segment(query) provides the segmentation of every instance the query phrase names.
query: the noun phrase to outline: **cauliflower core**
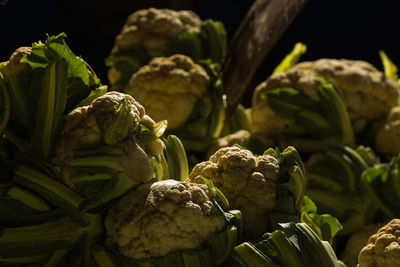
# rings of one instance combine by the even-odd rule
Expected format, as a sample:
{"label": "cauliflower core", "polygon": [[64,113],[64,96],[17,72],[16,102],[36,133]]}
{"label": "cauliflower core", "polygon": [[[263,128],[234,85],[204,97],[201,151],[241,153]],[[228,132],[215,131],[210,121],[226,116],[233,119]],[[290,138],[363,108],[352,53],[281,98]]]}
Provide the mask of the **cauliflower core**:
{"label": "cauliflower core", "polygon": [[368,243],[361,251],[358,258],[358,267],[390,267],[399,266],[400,262],[400,219],[394,219],[388,223],[378,230],[378,232],[373,235],[369,238]]}
{"label": "cauliflower core", "polygon": [[218,212],[211,202],[207,186],[193,183],[170,180],[164,180],[151,184],[143,185],[123,197],[120,202],[110,209],[105,221],[106,234],[107,238],[106,242],[109,246],[115,244],[122,255],[135,259],[140,259],[152,257],[161,257],[173,252],[200,248],[210,236],[223,230],[226,224],[224,218]]}
{"label": "cauliflower core", "polygon": [[210,157],[209,161],[202,162],[196,165],[189,176],[188,181],[198,183],[203,183],[202,176],[212,181],[215,186],[225,195],[229,202],[231,208],[241,210],[243,218],[245,236],[250,237],[256,237],[266,232],[267,228],[268,215],[273,209],[275,205],[276,193],[276,184],[279,174],[279,164],[276,158],[270,155],[254,156],[251,151],[235,147],[226,147],[220,149]]}
{"label": "cauliflower core", "polygon": [[182,125],[188,118],[192,112],[197,101],[205,94],[208,89],[210,79],[206,72],[201,66],[194,63],[189,57],[182,55],[174,55],[170,57],[163,57],[155,58],[147,65],[139,69],[132,77],[128,85],[123,91],[136,99],[145,107],[148,114],[157,121],[168,119],[168,128],[173,129]]}

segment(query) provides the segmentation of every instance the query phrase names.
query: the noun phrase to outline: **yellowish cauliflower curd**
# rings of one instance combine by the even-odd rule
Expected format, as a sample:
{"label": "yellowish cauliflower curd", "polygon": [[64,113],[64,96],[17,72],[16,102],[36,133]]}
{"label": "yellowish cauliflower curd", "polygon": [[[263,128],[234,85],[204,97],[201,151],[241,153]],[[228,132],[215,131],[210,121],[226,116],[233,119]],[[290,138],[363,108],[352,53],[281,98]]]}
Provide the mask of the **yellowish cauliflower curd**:
{"label": "yellowish cauliflower curd", "polygon": [[209,77],[204,69],[199,65],[194,63],[191,58],[183,55],[174,55],[170,57],[161,57],[155,58],[147,65],[140,68],[132,77],[124,92],[132,96],[144,106],[148,115],[157,121],[164,120],[168,120],[168,129],[174,129],[184,124],[192,112],[197,101],[207,92],[210,81]]}
{"label": "yellowish cauliflower curd", "polygon": [[[166,54],[169,51],[168,42],[171,37],[177,36],[186,32],[198,31],[200,30],[201,20],[196,14],[188,10],[177,11],[166,9],[149,8],[136,11],[129,16],[119,35],[116,37],[112,53],[117,53],[121,51],[128,51],[132,49],[136,46],[142,46],[151,57],[155,57]],[[108,71],[108,78],[112,85],[120,80],[120,72],[113,67]]]}
{"label": "yellowish cauliflower curd", "polygon": [[393,267],[400,266],[400,219],[394,219],[379,229],[378,232],[373,235],[369,238],[368,243],[361,251],[358,258],[358,267]]}
{"label": "yellowish cauliflower curd", "polygon": [[127,257],[139,259],[165,256],[173,252],[200,248],[210,236],[223,230],[226,225],[224,217],[219,214],[212,202],[206,185],[172,180],[164,180],[157,183],[141,185],[138,189],[127,194],[110,210],[105,220],[106,236],[106,242],[109,246],[116,245],[120,253]]}
{"label": "yellowish cauliflower curd", "polygon": [[251,238],[261,235],[267,231],[267,226],[268,216],[275,206],[276,192],[276,184],[279,174],[279,164],[277,159],[270,155],[254,156],[251,151],[235,147],[226,147],[220,149],[210,157],[209,161],[205,161],[200,163],[195,166],[189,176],[188,181],[198,183],[203,183],[202,177],[211,180],[215,186],[225,195],[229,202],[231,208],[240,210],[242,212],[244,228],[244,235]]}

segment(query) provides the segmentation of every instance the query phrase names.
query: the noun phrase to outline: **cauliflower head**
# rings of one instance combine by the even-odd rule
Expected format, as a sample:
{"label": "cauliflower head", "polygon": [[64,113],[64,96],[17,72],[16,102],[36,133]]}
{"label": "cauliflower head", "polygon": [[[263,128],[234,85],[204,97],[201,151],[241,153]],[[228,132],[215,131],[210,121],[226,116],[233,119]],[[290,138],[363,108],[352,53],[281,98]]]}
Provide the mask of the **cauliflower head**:
{"label": "cauliflower head", "polygon": [[[138,58],[140,62],[144,63],[148,62],[147,56],[151,58],[171,54],[170,40],[182,34],[200,30],[201,20],[196,14],[189,10],[177,11],[166,9],[160,9],[150,8],[137,11],[131,14],[128,18],[120,33],[115,40],[114,46],[111,52],[111,55],[125,54],[125,57],[132,58]],[[123,70],[113,64],[108,73],[108,79],[112,85],[118,85],[120,82],[123,87],[129,81],[129,77],[123,77],[126,76]],[[137,65],[133,67],[129,74],[136,70]],[[135,64],[128,60],[128,65]]]}
{"label": "cauliflower head", "polygon": [[256,88],[252,100],[252,110],[251,114],[252,118],[252,129],[251,127],[252,136],[261,140],[268,146],[274,145],[276,141],[275,137],[284,132],[293,125],[294,121],[283,118],[273,111],[267,102],[262,97],[263,94],[271,90],[279,88],[294,88],[304,93],[312,99],[318,101],[317,89],[325,83],[325,80],[321,78],[311,71],[307,70],[288,70],[290,71],[278,73],[270,77]]}
{"label": "cauliflower head", "polygon": [[168,51],[167,42],[170,37],[173,37],[186,32],[196,31],[200,30],[201,20],[194,12],[188,10],[178,11],[167,9],[162,9],[150,8],[136,11],[129,16],[119,35],[116,38],[113,50],[121,50],[128,49],[137,44],[143,45],[148,52],[152,53],[156,53],[156,57],[161,52]]}
{"label": "cauliflower head", "polygon": [[[237,209],[242,212],[244,228],[244,235],[250,237],[258,236],[266,232],[268,226],[267,223],[268,216],[272,211],[275,205],[276,193],[276,184],[279,174],[279,163],[277,159],[270,155],[254,156],[251,151],[235,147],[226,147],[220,149],[212,155],[208,161],[201,162],[195,166],[189,176],[188,182],[203,183],[203,177],[212,181],[214,185],[225,195],[233,209]],[[259,222],[266,222],[264,224]]]}
{"label": "cauliflower head", "polygon": [[30,54],[32,49],[31,47],[20,47],[14,52],[13,52],[8,61],[2,62],[0,64],[0,70],[4,76],[5,79],[8,80],[8,78],[18,74],[19,73],[25,70],[26,65],[25,64],[20,62],[23,57],[27,54]]}
{"label": "cauliflower head", "polygon": [[400,151],[400,107],[396,106],[391,109],[389,114],[387,118],[387,122],[378,130],[375,136],[375,149],[379,154],[388,155],[397,155]]}
{"label": "cauliflower head", "polygon": [[358,257],[358,267],[384,267],[399,266],[400,260],[400,219],[394,219],[382,227],[374,234],[369,238],[368,243],[361,251]]}
{"label": "cauliflower head", "polygon": [[168,120],[168,129],[174,129],[184,124],[191,114],[196,103],[207,91],[210,83],[210,79],[205,70],[199,65],[194,63],[191,58],[183,55],[174,55],[170,57],[161,57],[155,58],[147,65],[139,69],[132,77],[128,85],[123,91],[132,96],[140,102],[146,109],[147,114],[157,121],[164,120]]}
{"label": "cauliflower head", "polygon": [[385,117],[391,108],[397,104],[397,100],[399,96],[399,88],[393,80],[385,77],[385,74],[367,62],[359,60],[335,59],[324,59],[326,58],[310,62],[303,62],[294,66],[293,69],[302,70],[310,70],[327,80],[333,81],[341,91],[343,95],[345,104],[351,119],[355,119],[361,117],[370,120],[379,120]]}
{"label": "cauliflower head", "polygon": [[160,139],[155,140],[142,147],[136,142],[130,140],[135,131],[139,129],[140,125],[144,125],[151,130],[156,124],[149,116],[145,115],[145,109],[134,99],[130,96],[119,92],[108,92],[102,96],[98,97],[88,106],[79,107],[70,112],[66,118],[63,131],[59,142],[57,154],[62,167],[62,175],[67,184],[74,168],[70,165],[70,161],[75,160],[74,152],[78,150],[94,150],[98,147],[105,146],[110,146],[123,147],[121,153],[111,153],[113,160],[122,165],[123,173],[135,181],[140,182],[144,182],[154,177],[154,171],[149,158],[148,154],[155,156],[162,154],[163,145]]}
{"label": "cauliflower head", "polygon": [[106,242],[109,246],[116,245],[120,253],[129,258],[139,259],[165,256],[173,252],[200,248],[210,236],[223,230],[226,225],[224,218],[218,212],[211,200],[207,185],[171,180],[164,180],[155,183],[142,185],[138,189],[127,194],[114,206],[110,209],[105,220]]}

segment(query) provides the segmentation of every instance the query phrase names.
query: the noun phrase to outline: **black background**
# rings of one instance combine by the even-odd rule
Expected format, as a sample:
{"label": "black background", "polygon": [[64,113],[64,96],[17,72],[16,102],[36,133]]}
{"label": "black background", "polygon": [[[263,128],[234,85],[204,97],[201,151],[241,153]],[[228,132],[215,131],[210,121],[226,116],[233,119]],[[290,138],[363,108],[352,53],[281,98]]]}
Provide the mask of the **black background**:
{"label": "black background", "polygon": [[[67,43],[75,54],[80,55],[90,64],[103,83],[107,84],[106,71],[104,60],[108,55],[113,45],[114,39],[119,32],[128,15],[137,9],[151,7],[179,9],[190,9],[194,11],[203,19],[210,18],[224,22],[230,39],[253,2],[249,0],[170,0],[158,1],[154,0],[140,1],[112,0],[114,1],[74,0],[44,1],[9,0],[6,6],[0,6],[0,61],[5,61],[16,48],[29,45],[33,42],[46,39],[46,34],[52,35],[64,31],[68,36]],[[300,41],[306,44],[308,48],[307,52],[300,60],[311,60],[323,57],[338,58],[360,59],[368,61],[382,70],[378,50],[384,50],[396,65],[400,66],[399,13],[394,5],[395,1],[321,0],[310,0],[309,4],[301,12],[287,30],[264,61],[256,74],[245,99],[249,96],[256,85],[267,77],[279,62],[292,48],[295,43]]]}

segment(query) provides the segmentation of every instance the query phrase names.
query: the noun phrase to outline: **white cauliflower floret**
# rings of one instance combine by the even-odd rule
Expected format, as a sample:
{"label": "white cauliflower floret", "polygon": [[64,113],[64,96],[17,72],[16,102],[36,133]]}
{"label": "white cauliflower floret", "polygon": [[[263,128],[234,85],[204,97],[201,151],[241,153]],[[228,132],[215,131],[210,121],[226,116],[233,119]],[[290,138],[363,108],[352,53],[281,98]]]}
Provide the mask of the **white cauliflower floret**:
{"label": "white cauliflower floret", "polygon": [[276,184],[279,174],[279,164],[277,159],[270,155],[264,155],[255,157],[250,151],[236,147],[226,147],[220,149],[210,157],[209,161],[202,162],[196,165],[189,176],[188,181],[199,183],[203,183],[202,177],[209,179],[225,195],[233,209],[237,209],[242,212],[244,227],[244,234],[249,237],[253,237],[258,236],[266,232],[268,217],[275,205],[276,193]]}
{"label": "white cauliflower floret", "polygon": [[388,116],[387,121],[377,132],[375,136],[375,149],[378,153],[386,155],[397,155],[400,151],[400,107],[397,106],[392,108]]}
{"label": "white cauliflower floret", "polygon": [[119,203],[110,209],[105,221],[107,244],[117,246],[120,253],[134,259],[140,259],[152,257],[162,257],[174,252],[200,248],[210,236],[223,230],[226,225],[224,218],[219,213],[211,201],[207,186],[193,183],[170,180],[166,180],[144,185],[124,196]]}
{"label": "white cauliflower floret", "polygon": [[182,125],[188,118],[192,112],[196,102],[207,92],[210,80],[205,70],[199,65],[194,63],[189,57],[182,55],[174,55],[170,57],[161,57],[155,58],[147,65],[140,68],[132,77],[124,92],[132,96],[140,102],[146,109],[147,114],[157,121],[164,120],[168,120],[168,129],[174,129]]}
{"label": "white cauliflower floret", "polygon": [[361,251],[358,258],[358,267],[390,267],[399,266],[400,262],[400,219],[394,219],[379,229],[377,233],[376,233],[369,238],[368,243]]}
{"label": "white cauliflower floret", "polygon": [[268,146],[275,145],[275,137],[284,132],[293,125],[293,121],[281,117],[273,111],[266,100],[262,99],[262,95],[267,92],[279,88],[294,88],[306,94],[314,100],[318,101],[317,89],[322,86],[325,82],[324,80],[316,75],[312,72],[307,70],[289,70],[289,71],[276,74],[270,77],[264,82],[259,85],[255,90],[252,101],[252,127],[251,131],[253,136],[263,141]]}
{"label": "white cauliflower floret", "polygon": [[311,70],[322,77],[327,80],[333,81],[341,91],[344,97],[344,102],[349,113],[351,119],[362,117],[371,120],[381,119],[389,112],[390,108],[396,105],[399,94],[399,88],[393,80],[386,78],[384,73],[378,70],[373,66],[365,61],[341,59],[321,59],[311,62],[303,62],[294,66],[293,69]]}

